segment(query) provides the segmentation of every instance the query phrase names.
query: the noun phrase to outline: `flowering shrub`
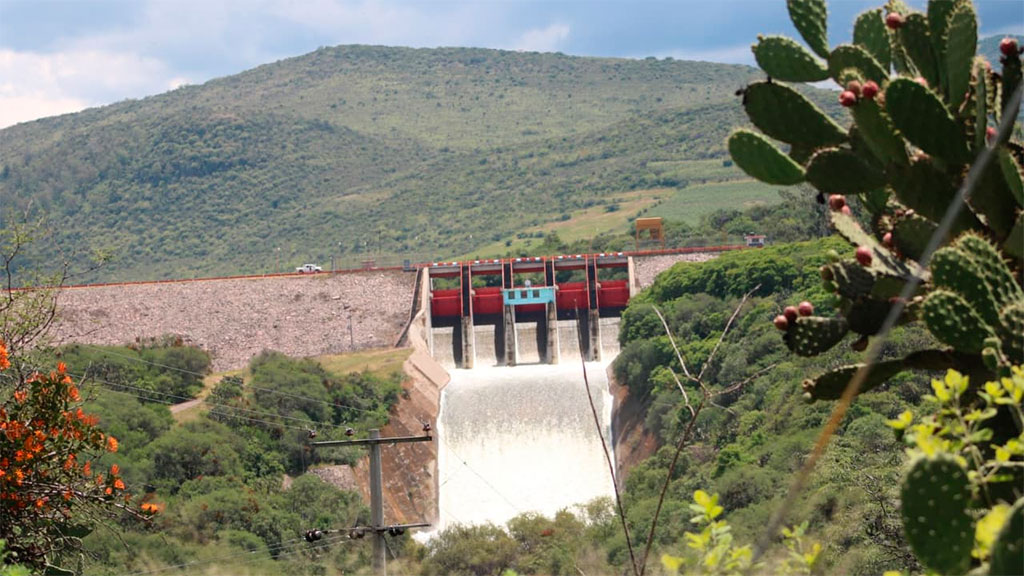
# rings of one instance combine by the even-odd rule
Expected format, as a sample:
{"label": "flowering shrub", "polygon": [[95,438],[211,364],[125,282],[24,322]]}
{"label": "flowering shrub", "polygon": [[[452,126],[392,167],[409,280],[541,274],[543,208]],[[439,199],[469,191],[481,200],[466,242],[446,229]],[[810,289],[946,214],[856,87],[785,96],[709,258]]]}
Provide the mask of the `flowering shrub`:
{"label": "flowering shrub", "polygon": [[118,440],[97,427],[97,418],[82,411],[80,393],[62,362],[50,373],[34,373],[26,377],[17,376],[11,371],[7,348],[0,341],[0,389],[14,391],[0,402],[0,518],[0,539],[6,540],[11,559],[24,564],[39,567],[55,561],[55,556],[66,550],[78,548],[81,537],[90,532],[93,519],[118,514],[123,511],[141,518],[147,516],[130,506],[131,499],[117,464],[100,470],[94,462],[105,452],[117,452]]}

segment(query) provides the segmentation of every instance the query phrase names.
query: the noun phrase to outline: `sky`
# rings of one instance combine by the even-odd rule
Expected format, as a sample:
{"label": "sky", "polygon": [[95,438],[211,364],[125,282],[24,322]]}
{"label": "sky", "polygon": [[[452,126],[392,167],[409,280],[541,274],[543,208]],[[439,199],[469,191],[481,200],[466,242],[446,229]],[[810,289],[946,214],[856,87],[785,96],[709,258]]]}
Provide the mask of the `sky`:
{"label": "sky", "polygon": [[[784,0],[417,0],[0,0],[0,128],[42,117],[161,93],[186,84],[199,84],[274,61],[311,52],[321,46],[364,44],[416,47],[459,46],[565,53],[570,55],[639,58],[651,56],[753,65],[750,47],[759,33],[798,36],[788,19]],[[975,0],[981,23],[981,35],[1024,34],[1024,0]],[[882,4],[882,0],[830,0],[829,33],[831,45],[849,41],[855,15]],[[923,0],[909,2],[923,9]]]}

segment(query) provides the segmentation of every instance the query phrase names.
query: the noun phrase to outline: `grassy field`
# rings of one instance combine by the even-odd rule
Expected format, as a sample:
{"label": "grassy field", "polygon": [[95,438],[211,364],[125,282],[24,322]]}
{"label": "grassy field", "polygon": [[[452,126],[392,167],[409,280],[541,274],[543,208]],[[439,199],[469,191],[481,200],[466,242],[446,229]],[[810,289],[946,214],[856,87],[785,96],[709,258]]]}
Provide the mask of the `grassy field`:
{"label": "grassy field", "polygon": [[337,355],[326,355],[313,358],[329,372],[340,375],[356,372],[368,371],[373,374],[383,376],[402,370],[402,365],[412,352],[412,348],[387,348],[362,351]]}
{"label": "grassy field", "polygon": [[779,188],[751,180],[740,180],[693,185],[677,191],[658,204],[648,209],[644,216],[653,217],[662,217],[667,220],[684,221],[690,224],[695,224],[705,215],[720,209],[742,209],[758,204],[776,204],[782,200],[777,192]]}
{"label": "grassy field", "polygon": [[634,191],[617,195],[609,199],[608,203],[572,212],[569,219],[526,228],[520,232],[525,237],[513,237],[508,244],[504,241],[490,243],[471,253],[462,255],[459,259],[485,258],[501,256],[510,251],[516,252],[529,249],[542,243],[545,235],[554,232],[564,241],[569,243],[585,239],[590,239],[602,233],[626,231],[632,219],[644,209],[649,209],[674,194],[672,189],[659,188]]}

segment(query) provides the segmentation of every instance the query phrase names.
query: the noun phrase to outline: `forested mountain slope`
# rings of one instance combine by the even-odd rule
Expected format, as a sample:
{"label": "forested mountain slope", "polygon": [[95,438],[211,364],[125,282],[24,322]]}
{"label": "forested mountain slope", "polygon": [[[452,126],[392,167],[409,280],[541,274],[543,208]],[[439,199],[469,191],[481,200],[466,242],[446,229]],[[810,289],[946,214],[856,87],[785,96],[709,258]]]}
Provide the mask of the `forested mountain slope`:
{"label": "forested mountain slope", "polygon": [[99,277],[114,280],[282,270],[309,260],[326,263],[334,256],[444,257],[466,252],[583,207],[608,202],[612,195],[664,185],[679,187],[686,183],[648,167],[648,163],[724,158],[723,140],[731,127],[744,122],[735,91],[756,76],[748,67],[669,60],[626,60],[460,48],[424,49],[347,46],[330,48],[153,97],[22,124],[0,131],[0,202],[4,227],[29,214],[47,217],[56,244],[41,242],[26,265],[38,265],[61,251],[111,248],[115,257]]}

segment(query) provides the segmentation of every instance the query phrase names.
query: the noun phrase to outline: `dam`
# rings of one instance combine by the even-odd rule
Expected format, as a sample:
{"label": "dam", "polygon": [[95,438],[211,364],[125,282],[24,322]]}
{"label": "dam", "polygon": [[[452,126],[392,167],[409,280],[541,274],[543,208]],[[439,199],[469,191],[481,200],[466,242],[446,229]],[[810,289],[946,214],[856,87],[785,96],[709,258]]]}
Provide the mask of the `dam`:
{"label": "dam", "polygon": [[608,367],[618,352],[619,316],[631,293],[631,259],[620,254],[590,256],[522,259],[509,261],[439,264],[429,269],[431,298],[429,341],[432,356],[450,373],[450,380],[442,392],[437,423],[438,449],[438,530],[454,524],[504,523],[520,513],[537,512],[549,516],[600,497],[614,497],[613,484],[598,428],[611,451],[612,398],[609,392]]}

